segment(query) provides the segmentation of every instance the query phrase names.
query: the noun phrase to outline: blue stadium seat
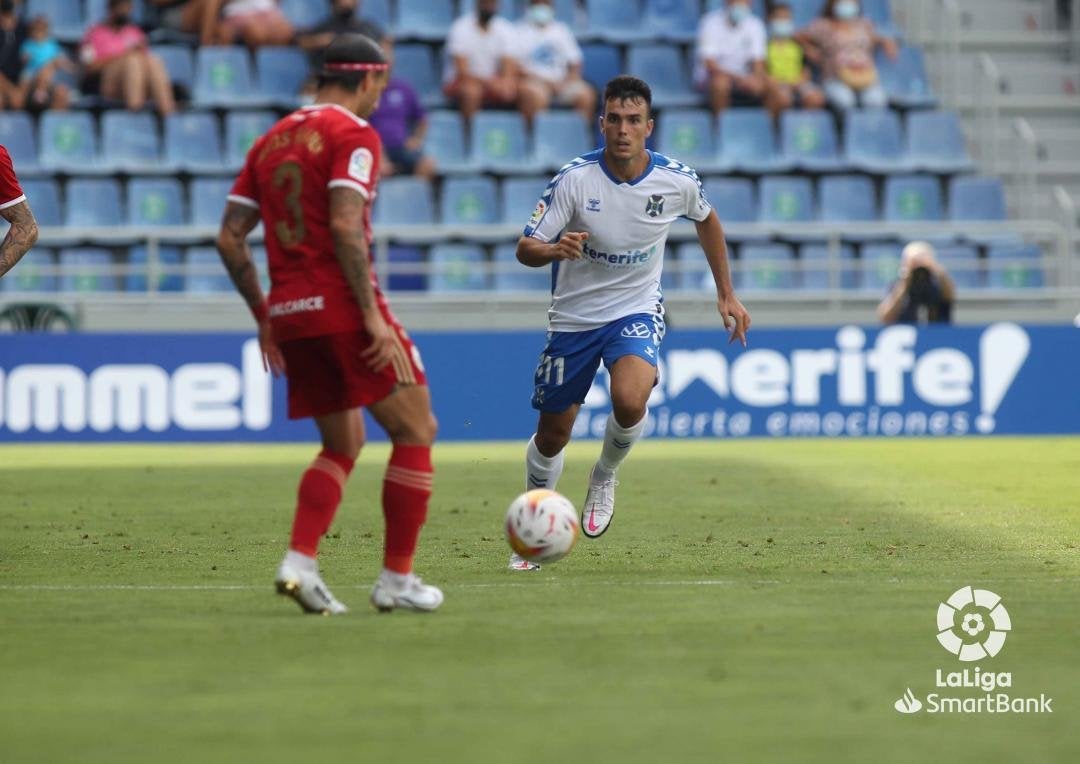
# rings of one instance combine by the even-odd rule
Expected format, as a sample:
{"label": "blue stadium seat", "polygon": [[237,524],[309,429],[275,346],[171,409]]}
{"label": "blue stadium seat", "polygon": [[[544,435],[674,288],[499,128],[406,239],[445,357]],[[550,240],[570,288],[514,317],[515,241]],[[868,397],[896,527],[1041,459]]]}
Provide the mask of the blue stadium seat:
{"label": "blue stadium seat", "polygon": [[42,165],[48,168],[61,169],[77,168],[81,171],[93,170],[98,164],[98,150],[96,125],[91,113],[76,111],[69,112],[47,111],[40,117],[38,143]]}
{"label": "blue stadium seat", "polygon": [[17,175],[21,176],[34,172],[39,167],[37,143],[34,133],[33,121],[27,112],[0,112],[0,144],[6,148],[12,159]]}
{"label": "blue stadium seat", "polygon": [[165,120],[165,162],[168,166],[193,172],[220,172],[223,167],[222,149],[219,122],[214,114],[207,112],[182,112],[169,115]]}
{"label": "blue stadium seat", "polygon": [[695,40],[700,12],[700,0],[645,0],[645,8],[642,28],[649,30],[655,38],[677,42],[688,43]]}
{"label": "blue stadium seat", "polygon": [[993,246],[988,250],[987,257],[988,272],[987,277],[988,287],[1010,289],[1041,288],[1047,284],[1042,266],[1042,252],[1036,245],[1015,245]]}
{"label": "blue stadium seat", "polygon": [[[670,279],[668,283],[674,284],[674,289],[685,291],[698,291],[715,292],[715,286],[710,270],[699,243],[695,241],[682,243],[666,253],[664,273]],[[668,287],[662,283],[662,289],[668,292]]]}
{"label": "blue stadium seat", "polygon": [[[574,27],[577,23],[577,6],[578,0],[554,0],[555,18]],[[503,0],[499,5],[499,14],[512,21],[519,21],[523,16],[530,0]],[[460,0],[459,7],[459,14],[471,13],[475,10],[476,0]]]}
{"label": "blue stadium seat", "polygon": [[796,284],[796,263],[792,247],[785,244],[769,244],[747,243],[740,248],[737,270],[734,280],[738,288],[749,290],[793,289]]}
{"label": "blue stadium seat", "polygon": [[[1001,179],[996,177],[958,176],[949,181],[948,198],[949,219],[955,221],[978,221],[999,222],[1007,220],[1006,203],[1004,189]],[[994,234],[990,235],[966,235],[965,238],[977,243],[987,245],[1008,243],[1014,238],[1007,234]]]}
{"label": "blue stadium seat", "polygon": [[308,77],[309,63],[305,54],[297,48],[289,47],[262,47],[257,50],[255,58],[259,93],[263,99],[280,107],[290,109],[296,108],[299,104],[301,88]]}
{"label": "blue stadium seat", "polygon": [[435,223],[434,203],[431,185],[428,181],[417,177],[392,177],[380,182],[378,196],[374,204],[373,217],[375,225],[431,225]]}
{"label": "blue stadium seat", "polygon": [[161,150],[158,127],[155,117],[147,112],[134,113],[122,110],[112,110],[104,113],[101,119],[102,139],[102,164],[108,168],[130,172],[152,172],[161,170]]}
{"label": "blue stadium seat", "polygon": [[190,95],[194,85],[195,62],[191,48],[181,45],[154,45],[151,49],[163,62],[168,72],[170,80],[176,85],[182,86]]}
{"label": "blue stadium seat", "polygon": [[19,180],[24,192],[27,197],[39,227],[56,227],[63,224],[63,220],[59,186],[54,177]]}
{"label": "blue stadium seat", "polygon": [[882,36],[891,37],[896,35],[897,31],[893,21],[889,0],[862,0],[861,5],[863,16],[869,19],[874,23],[876,32]]}
{"label": "blue stadium seat", "polygon": [[489,225],[499,221],[499,207],[496,183],[492,178],[480,176],[470,177],[449,177],[443,182],[440,209],[440,222],[445,225]]}
{"label": "blue stadium seat", "polygon": [[761,179],[759,186],[759,218],[762,223],[791,223],[812,222],[815,218],[813,186],[810,178],[797,176],[769,176]]}
{"label": "blue stadium seat", "polygon": [[399,37],[438,41],[445,40],[448,28],[454,20],[455,10],[453,0],[398,0],[395,28]]}
{"label": "blue stadium seat", "polygon": [[659,120],[657,143],[658,150],[663,154],[695,167],[699,172],[708,171],[716,162],[717,153],[714,134],[714,121],[711,113],[703,109],[668,109],[663,112]]}
{"label": "blue stadium seat", "polygon": [[943,219],[943,207],[939,182],[935,177],[924,175],[912,175],[908,176],[891,176],[886,179],[884,190],[884,220],[891,222],[939,221]]}
{"label": "blue stadium seat", "polygon": [[386,280],[387,289],[391,291],[425,291],[427,287],[427,275],[420,270],[425,262],[425,255],[421,248],[414,246],[391,245],[388,251],[389,263],[391,269]]}
{"label": "blue stadium seat", "polygon": [[114,266],[113,257],[109,250],[97,247],[62,248],[59,255],[59,266],[61,270],[59,281],[59,291],[84,293],[117,291],[119,284],[115,273],[111,272]]}
{"label": "blue stadium seat", "polygon": [[356,17],[375,23],[385,32],[390,32],[393,24],[393,18],[391,10],[391,0],[365,0],[357,6]]}
{"label": "blue stadium seat", "polygon": [[572,111],[547,111],[536,115],[534,122],[534,162],[538,169],[555,171],[571,159],[594,149],[588,127],[577,113]]}
{"label": "blue stadium seat", "polygon": [[937,111],[916,111],[909,114],[907,118],[907,161],[913,169],[942,173],[954,173],[972,169],[972,162],[967,150],[959,117],[955,112]]}
{"label": "blue stadium seat", "polygon": [[459,111],[439,110],[430,112],[428,130],[425,141],[425,151],[434,158],[440,173],[468,172],[475,169],[469,159],[464,122]]}
{"label": "blue stadium seat", "polygon": [[880,82],[894,105],[901,108],[930,108],[936,105],[937,100],[933,94],[927,73],[923,51],[919,48],[905,45],[900,47],[899,56],[895,61],[890,59],[882,52],[878,52],[876,59]]}
{"label": "blue stadium seat", "polygon": [[265,111],[228,111],[225,117],[225,131],[226,161],[229,169],[237,169],[245,163],[247,153],[256,140],[268,131],[277,122],[277,117],[273,112]]}
{"label": "blue stadium seat", "polygon": [[[108,14],[108,0],[85,0],[85,4],[86,10],[85,17],[87,25],[95,24],[105,19]],[[133,0],[131,19],[136,25],[141,25],[146,17],[144,0]]]}
{"label": "blue stadium seat", "polygon": [[789,163],[803,169],[816,172],[835,170],[841,167],[836,131],[830,113],[824,110],[796,110],[783,112],[780,121],[781,146],[784,157]]}
{"label": "blue stadium seat", "polygon": [[551,292],[551,267],[531,268],[523,265],[516,259],[516,244],[499,244],[494,251],[494,287],[497,292]]}
{"label": "blue stadium seat", "polygon": [[508,178],[502,182],[502,222],[524,228],[537,204],[549,181],[545,176],[518,176]]}
{"label": "blue stadium seat", "polygon": [[521,171],[534,169],[527,160],[530,155],[523,118],[516,112],[481,111],[474,116],[472,122],[472,159],[476,167],[493,171]]}
{"label": "blue stadium seat", "polygon": [[64,225],[72,227],[112,227],[124,225],[125,221],[119,182],[112,178],[78,178],[68,181],[66,188],[66,202]]}
{"label": "blue stadium seat", "polygon": [[[282,12],[297,30],[304,30],[312,28],[324,20],[329,13],[328,5],[307,0],[281,0],[280,7]],[[366,6],[367,2],[361,4]]]}
{"label": "blue stadium seat", "polygon": [[226,198],[233,184],[233,179],[229,177],[196,177],[189,184],[189,208],[191,215],[191,224],[197,226],[219,226],[226,203]]}
{"label": "blue stadium seat", "polygon": [[[181,256],[179,248],[172,246],[162,246],[158,248],[157,265],[154,270],[152,281],[150,279],[148,249],[144,246],[135,246],[128,253],[128,264],[135,267],[124,279],[126,292],[177,292],[183,290],[183,276],[180,272]],[[165,270],[170,268],[171,272],[166,274]],[[152,283],[154,288],[149,290]]]}
{"label": "blue stadium seat", "polygon": [[772,119],[764,109],[733,108],[722,112],[719,125],[720,161],[724,167],[754,174],[777,171],[790,168],[778,155]]}
{"label": "blue stadium seat", "polygon": [[[82,3],[69,0],[27,0],[25,18],[29,19],[39,15],[46,16],[50,21],[52,35],[62,42],[76,42],[80,41],[87,26],[87,19],[83,13]],[[98,17],[91,20],[97,22],[102,17]]]}
{"label": "blue stadium seat", "polygon": [[[874,184],[870,177],[859,175],[838,175],[823,177],[819,183],[819,198],[821,221],[839,224],[854,222],[865,223],[880,221]],[[846,231],[843,238],[854,241],[882,238],[871,234],[856,234]]]}
{"label": "blue stadium seat", "polygon": [[[702,181],[706,197],[717,213],[722,224],[753,223],[758,222],[758,207],[754,182],[746,178],[724,177],[709,177]],[[769,236],[749,236],[737,235],[725,228],[725,234],[728,240],[735,241],[768,240]]]}
{"label": "blue stadium seat", "polygon": [[251,245],[250,249],[253,261],[255,265],[261,287],[264,293],[269,293],[271,286],[269,270],[268,255],[266,248],[262,245]]}
{"label": "blue stadium seat", "polygon": [[957,287],[963,289],[979,289],[985,287],[985,278],[977,250],[973,245],[957,244],[935,247],[937,260],[945,267]]}
{"label": "blue stadium seat", "polygon": [[54,272],[44,272],[56,267],[56,255],[52,249],[45,247],[35,247],[24,255],[17,266],[0,280],[0,292],[8,293],[23,292],[54,292],[57,288],[57,278]]}
{"label": "blue stadium seat", "polygon": [[186,252],[183,265],[184,275],[184,290],[189,293],[203,294],[231,292],[235,290],[230,278],[225,270],[218,252],[215,247],[189,247]]}
{"label": "blue stadium seat", "polygon": [[183,199],[183,193],[180,181],[174,178],[136,178],[129,181],[127,198],[128,224],[135,226],[180,226],[186,222]]}
{"label": "blue stadium seat", "polygon": [[485,257],[480,247],[469,244],[453,244],[433,246],[430,253],[430,260],[433,270],[429,280],[429,292],[480,291],[488,289],[488,276],[485,270]]}
{"label": "blue stadium seat", "polygon": [[650,37],[649,33],[643,29],[640,0],[585,0],[586,27],[583,36],[590,39],[598,39],[618,43],[627,43],[641,41]]}
{"label": "blue stadium seat", "polygon": [[250,59],[246,49],[238,46],[209,46],[198,48],[196,54],[196,76],[193,95],[195,104],[202,106],[232,107],[245,104],[250,105],[258,99],[254,97],[256,92],[252,75]]}
{"label": "blue stadium seat", "polygon": [[[829,251],[828,245],[818,244],[806,244],[799,248],[799,277],[796,282],[802,289],[817,290],[826,290],[832,288],[830,284],[830,275],[828,267]],[[844,290],[854,289],[858,282],[858,272],[855,266],[855,250],[851,245],[841,244],[839,251],[840,267],[837,287]]]}
{"label": "blue stadium seat", "polygon": [[393,76],[407,81],[416,91],[424,105],[430,107],[440,105],[444,102],[441,86],[441,77],[432,47],[426,44],[402,44],[394,47],[394,65]]}
{"label": "blue stadium seat", "polygon": [[900,262],[901,246],[895,243],[875,243],[863,245],[861,258],[862,288],[869,291],[882,294],[891,287],[898,277],[898,270]]}
{"label": "blue stadium seat", "polygon": [[589,43],[582,46],[583,56],[583,78],[591,84],[601,94],[607,82],[619,75],[623,71],[622,54],[617,46],[605,43]]}
{"label": "blue stadium seat", "polygon": [[[703,100],[701,95],[691,89],[689,76],[682,56],[677,48],[670,45],[652,44],[633,45],[629,50],[627,58],[627,73],[646,79],[652,89],[654,107],[661,108],[698,105]],[[623,5],[622,0],[618,4]]]}
{"label": "blue stadium seat", "polygon": [[904,149],[902,125],[896,113],[886,109],[848,110],[844,115],[845,153],[845,162],[852,167],[869,172],[885,174],[900,172],[907,168],[903,159]]}

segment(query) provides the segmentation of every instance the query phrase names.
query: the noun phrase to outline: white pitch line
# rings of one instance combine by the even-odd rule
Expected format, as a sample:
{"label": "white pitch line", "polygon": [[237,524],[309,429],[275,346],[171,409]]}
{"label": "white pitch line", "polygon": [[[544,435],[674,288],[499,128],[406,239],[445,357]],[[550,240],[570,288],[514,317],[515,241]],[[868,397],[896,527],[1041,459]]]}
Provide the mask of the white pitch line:
{"label": "white pitch line", "polygon": [[[668,581],[573,581],[539,580],[531,582],[496,582],[453,584],[443,585],[447,589],[523,588],[539,586],[558,587],[649,587],[668,586],[672,587],[711,586],[722,586],[743,584],[758,585],[779,585],[781,581],[755,581],[745,582],[733,580],[708,579],[702,580]],[[0,591],[260,591],[272,589],[271,585],[223,584],[217,585],[168,585],[160,584],[106,585],[20,584],[8,585],[0,584]],[[368,585],[336,585],[337,589],[368,589]]]}

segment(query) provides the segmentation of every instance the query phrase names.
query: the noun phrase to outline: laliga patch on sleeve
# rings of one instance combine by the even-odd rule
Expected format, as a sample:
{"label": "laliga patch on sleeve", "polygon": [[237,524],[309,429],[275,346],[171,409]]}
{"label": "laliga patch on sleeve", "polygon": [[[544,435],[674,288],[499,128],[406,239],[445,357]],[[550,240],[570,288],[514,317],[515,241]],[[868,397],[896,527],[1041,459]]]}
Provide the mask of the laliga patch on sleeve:
{"label": "laliga patch on sleeve", "polygon": [[348,172],[351,177],[361,183],[366,185],[370,183],[373,166],[373,154],[366,148],[357,148],[352,154],[350,158]]}
{"label": "laliga patch on sleeve", "polygon": [[540,222],[546,210],[546,205],[544,201],[540,199],[529,220],[529,226],[534,227]]}

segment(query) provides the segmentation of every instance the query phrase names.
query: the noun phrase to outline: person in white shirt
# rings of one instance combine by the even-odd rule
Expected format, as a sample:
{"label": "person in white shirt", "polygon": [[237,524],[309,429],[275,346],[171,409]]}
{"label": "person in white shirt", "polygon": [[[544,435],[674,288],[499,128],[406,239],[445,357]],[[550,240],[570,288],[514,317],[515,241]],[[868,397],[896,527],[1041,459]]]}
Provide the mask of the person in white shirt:
{"label": "person in white shirt", "polygon": [[513,52],[516,44],[514,25],[506,19],[497,16],[499,0],[476,0],[476,11],[460,17],[450,26],[446,47],[448,60],[444,78],[444,92],[458,107],[465,119],[469,118],[484,105],[503,106],[516,104],[518,94],[518,68]]}
{"label": "person in white shirt", "polygon": [[[602,361],[609,372],[612,412],[607,421],[601,454],[591,471],[581,519],[582,532],[593,539],[607,531],[613,515],[616,472],[647,424],[647,402],[657,381],[659,348],[665,332],[661,276],[666,242],[671,223],[684,216],[693,221],[716,287],[718,309],[734,340],[745,342],[751,318],[733,290],[722,226],[692,168],[644,148],[652,131],[651,90],[645,81],[626,75],[614,78],[605,88],[600,124],[606,147],[580,156],[562,168],[547,187],[517,245],[517,260],[529,267],[551,266],[553,272],[548,339],[535,373],[532,406],[540,412],[537,429],[526,450],[526,488],[555,488],[563,467],[563,454],[576,418]],[[511,570],[534,570],[539,566],[515,555],[510,559]]]}
{"label": "person in white shirt", "polygon": [[561,106],[570,106],[579,112],[586,121],[592,122],[596,106],[596,91],[582,77],[583,54],[570,28],[564,23],[555,19],[555,13],[551,0],[533,0],[528,6],[523,20],[517,25],[514,49],[522,70],[519,104],[521,112],[530,122],[536,114],[548,108],[552,101]]}
{"label": "person in white shirt", "polygon": [[768,82],[765,65],[767,36],[764,23],[751,12],[750,0],[727,0],[725,8],[705,14],[699,25],[696,49],[695,85],[707,95],[709,105],[716,114],[732,106],[759,106],[766,95]]}

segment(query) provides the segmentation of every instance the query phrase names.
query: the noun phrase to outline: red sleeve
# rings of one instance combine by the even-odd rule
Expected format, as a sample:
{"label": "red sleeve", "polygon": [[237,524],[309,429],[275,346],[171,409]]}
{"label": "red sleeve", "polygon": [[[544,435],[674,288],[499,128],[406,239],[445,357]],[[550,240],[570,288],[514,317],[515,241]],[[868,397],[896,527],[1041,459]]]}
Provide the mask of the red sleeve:
{"label": "red sleeve", "polygon": [[368,125],[363,127],[356,127],[342,132],[335,142],[327,188],[342,187],[353,188],[369,201],[373,198],[378,177],[381,158],[381,142],[376,131]]}
{"label": "red sleeve", "polygon": [[254,147],[261,143],[260,138],[249,152],[243,168],[237,177],[227,197],[228,201],[234,202],[257,209],[260,207],[258,194],[258,190],[253,167],[253,158],[257,153]]}
{"label": "red sleeve", "polygon": [[11,158],[6,148],[0,145],[0,210],[4,209],[27,200],[16,176]]}

